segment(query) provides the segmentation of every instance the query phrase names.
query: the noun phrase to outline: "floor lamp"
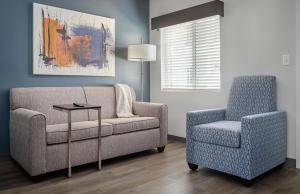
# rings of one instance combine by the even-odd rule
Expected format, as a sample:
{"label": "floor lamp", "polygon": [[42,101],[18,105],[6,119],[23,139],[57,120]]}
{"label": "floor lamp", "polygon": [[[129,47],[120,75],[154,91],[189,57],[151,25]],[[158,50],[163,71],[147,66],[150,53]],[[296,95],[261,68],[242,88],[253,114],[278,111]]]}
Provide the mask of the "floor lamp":
{"label": "floor lamp", "polygon": [[144,101],[143,95],[144,87],[144,75],[143,68],[144,62],[156,61],[156,45],[148,44],[130,44],[132,45],[128,45],[128,59],[129,61],[133,61],[140,62],[141,64],[141,101]]}

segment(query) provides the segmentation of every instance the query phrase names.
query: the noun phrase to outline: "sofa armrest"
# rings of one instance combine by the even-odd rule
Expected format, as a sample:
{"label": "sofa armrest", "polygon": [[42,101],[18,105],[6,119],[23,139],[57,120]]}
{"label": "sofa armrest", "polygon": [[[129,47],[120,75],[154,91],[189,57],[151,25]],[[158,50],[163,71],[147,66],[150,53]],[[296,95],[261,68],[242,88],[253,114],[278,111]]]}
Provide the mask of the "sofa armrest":
{"label": "sofa armrest", "polygon": [[39,112],[21,108],[15,110],[11,110],[10,115],[10,148],[11,156],[32,176],[38,175],[46,172],[46,124],[46,119],[45,115]]}
{"label": "sofa armrest", "polygon": [[160,146],[164,146],[167,144],[168,126],[168,109],[167,105],[162,104],[158,103],[138,102],[134,102],[133,105],[133,113],[140,116],[155,117],[159,118],[160,124],[160,138],[161,136],[160,142]]}
{"label": "sofa armrest", "polygon": [[278,164],[284,162],[287,156],[287,117],[285,112],[277,111],[273,112],[265,113],[253,115],[243,117],[241,121],[241,147],[245,153],[246,156],[250,158],[250,170],[253,174],[253,178],[257,170],[265,168],[265,169],[269,169],[275,166],[271,165]]}

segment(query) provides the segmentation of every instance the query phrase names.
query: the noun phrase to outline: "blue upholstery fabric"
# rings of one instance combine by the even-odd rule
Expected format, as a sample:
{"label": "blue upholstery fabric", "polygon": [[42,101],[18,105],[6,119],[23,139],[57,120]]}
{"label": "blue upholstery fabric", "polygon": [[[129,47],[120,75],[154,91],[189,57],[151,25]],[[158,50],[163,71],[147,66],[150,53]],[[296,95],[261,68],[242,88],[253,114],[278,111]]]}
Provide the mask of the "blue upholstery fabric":
{"label": "blue upholstery fabric", "polygon": [[232,86],[229,98],[226,114],[226,120],[240,121],[243,116],[275,111],[276,109],[276,77],[272,76],[243,76],[235,79]]}
{"label": "blue upholstery fabric", "polygon": [[210,109],[212,110],[198,111],[191,111],[187,113],[186,124],[187,129],[186,134],[186,138],[187,148],[186,146],[187,160],[191,162],[191,158],[190,158],[194,152],[194,146],[188,146],[193,144],[191,143],[195,141],[192,140],[192,128],[197,125],[202,124],[213,122],[226,119],[225,118],[225,109]]}
{"label": "blue upholstery fabric", "polygon": [[[222,128],[220,127],[221,122],[216,125],[216,121],[222,121],[223,122],[228,115],[224,109],[211,110],[205,111],[193,111],[187,113],[187,146],[186,150],[187,162],[210,168],[234,175],[249,180],[251,180],[269,170],[285,162],[287,154],[287,117],[285,112],[278,111],[266,111],[268,107],[276,110],[276,99],[270,100],[265,100],[265,99],[259,102],[264,103],[263,108],[258,108],[257,111],[265,111],[267,112],[263,113],[245,115],[243,111],[238,114],[230,114],[235,116],[242,115],[241,120],[240,143],[239,147],[232,147],[201,141],[196,136],[200,136],[200,133],[204,133],[199,129],[199,126],[214,126],[214,130]],[[239,80],[246,80],[247,85],[240,82],[240,84],[249,87],[249,80],[254,80],[256,77],[259,81],[265,78],[254,76],[253,77],[237,78]],[[271,90],[275,93],[275,89],[266,86],[266,91]],[[253,104],[255,100],[246,101],[252,106],[257,106]],[[228,128],[228,123],[227,126],[223,125],[223,128]],[[208,140],[207,141],[213,142],[217,140]],[[256,94],[250,94],[251,98]],[[277,96],[274,94],[268,94],[271,96]],[[252,113],[253,109],[248,109]],[[213,135],[209,138],[214,139]],[[259,95],[262,91],[258,91]],[[235,96],[239,96],[236,92]],[[242,91],[242,96],[245,95]],[[269,105],[264,104],[269,102]],[[246,106],[246,102],[243,106]]]}
{"label": "blue upholstery fabric", "polygon": [[211,123],[197,125],[193,127],[192,133],[192,139],[196,141],[200,141],[201,142],[214,144],[223,146],[232,147],[238,148],[240,145],[241,123],[242,122],[234,121],[219,121]]}

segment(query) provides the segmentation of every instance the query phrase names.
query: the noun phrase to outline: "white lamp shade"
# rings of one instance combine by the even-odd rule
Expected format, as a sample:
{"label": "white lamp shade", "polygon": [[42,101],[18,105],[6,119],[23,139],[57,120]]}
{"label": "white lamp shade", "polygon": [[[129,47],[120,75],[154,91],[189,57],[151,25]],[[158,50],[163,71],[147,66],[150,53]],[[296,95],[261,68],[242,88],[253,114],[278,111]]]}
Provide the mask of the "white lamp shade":
{"label": "white lamp shade", "polygon": [[128,60],[131,61],[156,61],[156,45],[148,44],[131,44],[133,45],[128,45]]}

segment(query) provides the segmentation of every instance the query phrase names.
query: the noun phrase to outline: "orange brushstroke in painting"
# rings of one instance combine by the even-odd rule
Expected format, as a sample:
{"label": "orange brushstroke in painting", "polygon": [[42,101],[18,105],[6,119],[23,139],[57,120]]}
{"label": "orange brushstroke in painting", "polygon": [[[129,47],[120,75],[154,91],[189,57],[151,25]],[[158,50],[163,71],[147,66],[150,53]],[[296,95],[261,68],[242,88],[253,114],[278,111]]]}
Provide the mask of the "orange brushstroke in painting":
{"label": "orange brushstroke in painting", "polygon": [[58,34],[57,29],[63,29],[64,25],[59,23],[57,20],[52,19],[48,18],[44,18],[44,39],[45,53],[47,57],[51,57],[55,58],[55,61],[56,65],[64,67],[67,66],[75,65],[72,55],[69,51],[68,47],[67,42],[63,40],[59,33]]}
{"label": "orange brushstroke in painting", "polygon": [[43,42],[44,44],[44,49],[45,55],[50,58],[54,58],[55,64],[61,67],[69,67],[77,65],[76,61],[78,61],[77,57],[85,58],[87,59],[92,57],[91,50],[91,45],[92,37],[88,35],[82,36],[73,36],[66,40],[57,30],[64,30],[64,24],[60,24],[59,21],[52,19],[48,18],[44,18],[43,26],[44,38]]}
{"label": "orange brushstroke in painting", "polygon": [[[88,59],[92,57],[91,48],[92,37],[88,35],[83,35],[85,36],[74,36],[72,37],[72,41],[70,42],[72,54],[73,53],[75,54],[72,56],[79,56],[83,58]],[[78,61],[77,59],[76,61]]]}

